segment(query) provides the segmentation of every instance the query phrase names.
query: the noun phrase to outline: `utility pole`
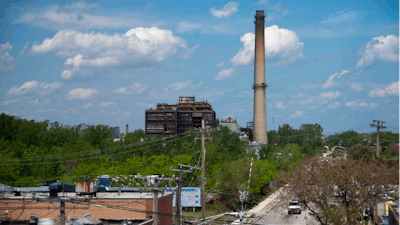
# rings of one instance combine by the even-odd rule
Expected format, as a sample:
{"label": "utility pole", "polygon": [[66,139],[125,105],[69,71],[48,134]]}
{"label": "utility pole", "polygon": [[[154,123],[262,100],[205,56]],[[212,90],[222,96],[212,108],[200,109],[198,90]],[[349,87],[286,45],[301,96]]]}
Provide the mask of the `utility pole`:
{"label": "utility pole", "polygon": [[60,203],[60,224],[64,225],[65,223],[65,201],[61,200]]}
{"label": "utility pole", "polygon": [[159,181],[156,179],[155,179],[153,199],[153,225],[158,225],[158,193]]}
{"label": "utility pole", "polygon": [[135,175],[134,178],[136,178],[144,180],[144,190],[152,190],[153,192],[153,225],[158,225],[159,220],[158,219],[158,201],[159,185],[159,181],[162,180],[166,180],[170,181],[169,184],[170,184],[172,180],[175,180],[175,178],[173,175],[172,178],[167,178],[163,175],[160,177],[155,177],[154,180],[154,187],[152,188],[147,188],[147,182],[150,186],[150,180],[152,179],[150,176],[150,178],[146,176],[142,176],[139,174]]}
{"label": "utility pole", "polygon": [[376,157],[378,160],[379,156],[379,144],[380,146],[379,139],[379,131],[380,129],[384,129],[387,127],[383,125],[385,124],[385,122],[378,120],[373,120],[373,124],[372,122],[371,127],[376,127],[377,131],[376,149]]}
{"label": "utility pole", "polygon": [[[204,119],[202,119],[202,127],[200,130],[202,135],[201,139],[202,151],[202,169],[201,182],[202,200],[202,215],[203,221],[205,218],[205,160],[206,152],[205,143],[205,139],[204,134],[207,130],[205,126]],[[212,138],[208,138],[211,139],[212,141]]]}
{"label": "utility pole", "polygon": [[[175,225],[180,225],[181,209],[181,196],[182,182],[183,174],[187,172],[190,173],[194,172],[191,170],[196,169],[200,169],[199,167],[187,165],[179,164],[178,163],[179,169],[173,169],[171,166],[170,170],[173,171],[179,172],[178,175],[178,182],[177,180],[178,185],[178,189],[176,193],[176,214]],[[184,167],[190,168],[190,170],[183,170],[183,166]]]}

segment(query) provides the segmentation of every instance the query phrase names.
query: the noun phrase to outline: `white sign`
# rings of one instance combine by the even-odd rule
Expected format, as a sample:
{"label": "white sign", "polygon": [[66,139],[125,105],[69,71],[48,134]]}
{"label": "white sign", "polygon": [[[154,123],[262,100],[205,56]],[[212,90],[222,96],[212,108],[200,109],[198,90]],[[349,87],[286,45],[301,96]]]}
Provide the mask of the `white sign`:
{"label": "white sign", "polygon": [[[181,199],[181,206],[184,207],[201,207],[201,188],[199,187],[184,187],[182,188]],[[168,188],[164,190],[167,194],[168,193],[174,192],[173,199],[173,207],[175,207],[176,197],[176,191],[175,193],[176,188],[173,188],[171,189]]]}

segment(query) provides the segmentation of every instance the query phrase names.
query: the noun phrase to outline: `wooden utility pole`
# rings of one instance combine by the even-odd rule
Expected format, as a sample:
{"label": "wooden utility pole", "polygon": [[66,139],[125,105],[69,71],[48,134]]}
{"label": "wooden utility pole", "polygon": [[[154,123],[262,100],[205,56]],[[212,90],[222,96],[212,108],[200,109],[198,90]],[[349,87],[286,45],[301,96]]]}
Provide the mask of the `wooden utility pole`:
{"label": "wooden utility pole", "polygon": [[[202,153],[201,151],[202,157],[202,168],[201,166],[202,172],[201,179],[202,205],[202,218],[205,219],[205,160],[206,152],[205,143],[205,139],[211,139],[212,141],[212,138],[206,138],[204,137],[204,133],[206,132],[209,127],[206,128],[205,126],[204,119],[202,119],[202,128],[200,128],[201,134],[202,135],[201,139]],[[197,139],[196,137],[195,139]]]}
{"label": "wooden utility pole", "polygon": [[205,158],[206,152],[204,136],[204,132],[205,126],[204,119],[202,119],[202,127],[201,132],[202,138],[201,136],[202,154],[202,159],[201,163],[202,167],[201,181],[202,201],[202,218],[205,219]]}
{"label": "wooden utility pole", "polygon": [[380,146],[379,139],[379,131],[380,129],[384,129],[387,127],[383,125],[385,124],[385,122],[378,120],[373,120],[373,124],[372,122],[371,127],[376,127],[377,131],[376,149],[376,157],[378,160],[379,156],[379,144]]}
{"label": "wooden utility pole", "polygon": [[61,200],[60,203],[60,224],[64,225],[65,223],[65,201]]}
{"label": "wooden utility pole", "polygon": [[[176,202],[175,207],[176,205],[175,223],[176,225],[180,225],[181,209],[181,194],[182,184],[183,174],[187,172],[190,173],[194,172],[191,170],[196,169],[200,169],[199,167],[187,165],[179,164],[178,163],[179,169],[172,169],[172,167],[169,169],[172,171],[180,172],[178,174],[178,182],[177,180],[178,186],[176,194]],[[187,167],[191,169],[189,170],[183,170],[183,167]]]}

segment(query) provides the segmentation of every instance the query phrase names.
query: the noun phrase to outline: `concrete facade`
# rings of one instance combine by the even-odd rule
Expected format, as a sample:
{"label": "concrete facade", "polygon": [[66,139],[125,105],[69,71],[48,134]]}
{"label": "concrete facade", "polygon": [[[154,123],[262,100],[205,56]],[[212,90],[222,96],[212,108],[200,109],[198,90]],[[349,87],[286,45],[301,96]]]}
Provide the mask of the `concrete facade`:
{"label": "concrete facade", "polygon": [[264,25],[265,21],[264,10],[257,10],[255,18],[255,51],[254,74],[254,82],[253,86],[254,92],[253,130],[253,139],[256,143],[267,144],[268,142],[267,134],[266,111],[266,101],[265,90],[267,86],[265,82],[265,48]]}

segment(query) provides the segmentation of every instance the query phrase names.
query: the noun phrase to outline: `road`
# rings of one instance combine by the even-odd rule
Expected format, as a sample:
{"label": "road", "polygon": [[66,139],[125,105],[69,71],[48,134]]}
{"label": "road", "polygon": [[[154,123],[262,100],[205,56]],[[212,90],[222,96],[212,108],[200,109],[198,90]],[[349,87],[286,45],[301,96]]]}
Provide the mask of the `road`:
{"label": "road", "polygon": [[274,209],[272,209],[265,213],[265,215],[260,218],[255,224],[294,224],[303,225],[310,224],[314,225],[320,224],[314,220],[310,215],[308,215],[309,210],[302,210],[301,214],[294,214],[288,215],[288,214],[287,210],[282,211],[278,212],[277,209],[272,208]]}

